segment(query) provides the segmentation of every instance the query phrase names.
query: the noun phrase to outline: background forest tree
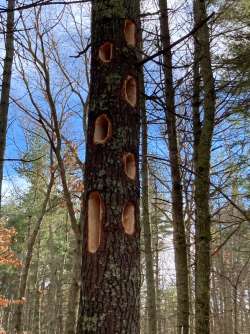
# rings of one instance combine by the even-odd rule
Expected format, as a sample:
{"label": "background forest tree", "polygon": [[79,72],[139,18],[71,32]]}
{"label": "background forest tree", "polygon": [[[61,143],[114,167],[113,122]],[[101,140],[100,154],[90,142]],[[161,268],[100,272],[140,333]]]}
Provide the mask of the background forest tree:
{"label": "background forest tree", "polygon": [[[138,1],[136,10],[116,13],[113,0],[101,0],[102,7],[108,5],[108,22],[130,19],[132,23],[129,37],[136,35],[136,45],[124,45],[120,55],[114,45],[123,43],[123,30],[120,38],[117,34],[104,35],[102,26],[91,27],[91,12],[97,1],[0,1],[1,89],[0,114],[0,209],[0,333],[76,334],[81,286],[89,287],[89,276],[81,274],[82,253],[82,243],[87,241],[86,228],[83,224],[87,209],[84,199],[96,174],[87,166],[93,155],[85,161],[87,137],[94,131],[93,113],[101,96],[92,97],[93,81],[90,71],[98,71],[101,62],[92,56],[99,53],[98,42],[111,42],[114,49],[102,48],[101,57],[107,58],[101,66],[100,77],[109,72],[109,66],[115,71],[127,70],[138,78],[140,88],[137,95],[141,130],[139,134],[134,120],[126,140],[140,136],[138,180],[140,184],[141,274],[135,278],[140,281],[140,310],[135,319],[141,328],[134,326],[127,333],[158,334],[248,334],[250,329],[249,168],[250,42],[250,6],[248,0],[180,0]],[[113,108],[108,115],[115,116],[111,95],[116,97],[116,107],[124,98],[124,94],[115,95],[118,80],[116,76],[113,82],[106,82],[103,108]],[[118,328],[128,328],[129,316],[134,306],[129,305],[122,319],[117,314],[116,323]],[[113,286],[116,277],[111,275],[106,286]],[[97,160],[107,151],[102,143]],[[134,162],[133,157],[129,156],[129,165],[133,170]],[[119,1],[120,5],[127,9],[128,1]],[[133,99],[134,88],[132,83],[129,97]],[[80,325],[77,334],[84,333]],[[125,160],[117,161],[121,167]],[[118,189],[109,189],[113,194]]]}

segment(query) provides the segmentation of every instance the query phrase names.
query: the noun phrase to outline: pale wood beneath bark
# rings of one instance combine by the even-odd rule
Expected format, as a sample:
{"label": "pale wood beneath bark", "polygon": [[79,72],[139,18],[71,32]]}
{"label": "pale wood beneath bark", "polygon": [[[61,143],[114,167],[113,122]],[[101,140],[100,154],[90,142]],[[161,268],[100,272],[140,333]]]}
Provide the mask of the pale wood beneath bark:
{"label": "pale wood beneath bark", "polygon": [[98,249],[100,245],[101,239],[101,227],[103,216],[104,206],[103,201],[99,193],[97,192],[93,192],[89,195],[88,204],[88,249],[90,253],[95,253]]}

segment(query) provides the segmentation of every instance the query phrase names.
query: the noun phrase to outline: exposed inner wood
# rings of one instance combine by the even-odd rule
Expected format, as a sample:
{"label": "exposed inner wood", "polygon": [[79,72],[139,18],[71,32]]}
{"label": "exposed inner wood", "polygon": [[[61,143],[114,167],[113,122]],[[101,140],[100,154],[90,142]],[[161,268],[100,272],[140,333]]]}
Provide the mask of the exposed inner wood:
{"label": "exposed inner wood", "polygon": [[136,81],[133,77],[129,75],[126,79],[124,83],[123,91],[124,93],[124,97],[127,102],[128,103],[133,107],[135,107],[137,103],[137,86]]}
{"label": "exposed inner wood", "polygon": [[122,222],[125,233],[130,234],[128,235],[133,235],[135,230],[135,206],[132,202],[128,202],[125,206],[123,210],[122,217]]}
{"label": "exposed inner wood", "polygon": [[125,39],[128,45],[132,46],[136,46],[136,24],[132,21],[128,19],[125,20],[124,33]]}
{"label": "exposed inner wood", "polygon": [[135,158],[134,154],[130,153],[125,153],[123,157],[124,167],[125,174],[129,177],[129,178],[134,180],[136,176],[136,167]]}
{"label": "exposed inner wood", "polygon": [[112,133],[112,126],[110,121],[106,114],[103,114],[97,118],[95,122],[94,137],[94,143],[99,144],[103,144],[111,137]]}
{"label": "exposed inner wood", "polygon": [[100,58],[102,62],[107,63],[111,62],[111,61],[113,57],[113,44],[109,42],[105,42],[99,49],[99,58]]}
{"label": "exposed inner wood", "polygon": [[103,216],[104,209],[104,205],[101,197],[99,193],[97,192],[93,192],[89,195],[88,204],[88,251],[91,253],[95,253],[98,249],[100,245],[101,237],[101,231]]}

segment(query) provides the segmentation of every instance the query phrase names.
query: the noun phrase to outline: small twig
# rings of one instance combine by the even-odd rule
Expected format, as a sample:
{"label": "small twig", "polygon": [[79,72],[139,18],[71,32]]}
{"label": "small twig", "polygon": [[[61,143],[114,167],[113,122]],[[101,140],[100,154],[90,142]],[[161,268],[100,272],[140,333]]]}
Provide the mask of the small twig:
{"label": "small twig", "polygon": [[[169,48],[171,49],[182,42],[189,37],[193,35],[207,22],[215,15],[215,12],[214,12],[210,15],[198,25],[197,25],[188,33],[170,45]],[[166,53],[167,50],[168,52],[168,47],[167,49],[165,48],[150,56],[137,63],[140,67],[149,61],[153,60],[161,55]]]}
{"label": "small twig", "polygon": [[231,232],[225,239],[215,250],[211,255],[212,256],[216,255],[223,247],[234,234],[240,229],[241,225],[241,223],[239,223],[238,227]]}
{"label": "small twig", "polygon": [[19,162],[28,163],[37,161],[44,157],[45,156],[41,156],[35,159],[30,160],[22,159],[14,158],[0,159],[1,163],[2,161],[7,162]]}
{"label": "small twig", "polygon": [[79,57],[87,52],[91,46],[91,43],[89,43],[85,48],[84,50],[79,52],[78,54],[74,56],[69,56],[72,58],[79,58]]}
{"label": "small twig", "polygon": [[76,0],[64,1],[46,0],[38,0],[37,2],[33,2],[26,5],[23,5],[10,10],[10,9],[7,8],[3,6],[0,6],[0,13],[4,13],[16,11],[20,11],[28,9],[37,7],[41,7],[51,5],[68,5],[84,3],[91,2],[91,0]]}

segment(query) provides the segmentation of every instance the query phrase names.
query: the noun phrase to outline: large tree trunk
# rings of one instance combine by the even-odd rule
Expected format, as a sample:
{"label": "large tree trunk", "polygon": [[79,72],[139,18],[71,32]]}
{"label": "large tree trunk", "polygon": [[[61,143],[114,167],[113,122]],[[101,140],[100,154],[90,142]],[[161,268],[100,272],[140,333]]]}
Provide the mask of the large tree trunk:
{"label": "large tree trunk", "polygon": [[206,0],[194,0],[194,13],[195,25],[200,27],[195,35],[197,57],[200,67],[201,78],[203,82],[204,98],[203,106],[204,114],[202,124],[200,119],[199,110],[193,109],[194,144],[195,192],[194,196],[195,204],[195,243],[196,247],[195,262],[195,322],[196,334],[209,334],[210,330],[209,325],[210,280],[210,259],[211,221],[209,207],[210,161],[215,112],[215,91],[211,60],[209,37],[209,32],[207,23]]}
{"label": "large tree trunk", "polygon": [[177,141],[177,136],[175,110],[175,97],[172,68],[172,54],[170,46],[171,43],[170,38],[168,13],[167,0],[159,0],[161,35],[162,45],[166,52],[163,57],[165,82],[166,108],[166,117],[170,164],[172,184],[172,215],[174,235],[174,245],[175,257],[176,275],[177,297],[177,334],[189,334],[189,300],[188,279],[187,256],[187,250],[184,219],[183,212],[183,202],[182,185],[180,167],[179,163],[180,157]]}
{"label": "large tree trunk", "polygon": [[139,129],[140,119],[138,95],[139,77],[135,45],[137,43],[134,28],[138,27],[139,9],[139,1],[126,0],[94,0],[92,4],[92,57],[90,99],[85,171],[85,220],[83,236],[82,288],[80,302],[80,313],[78,325],[78,334],[88,333],[131,334],[136,334],[140,333],[139,322],[140,265],[139,242],[140,237],[139,216],[139,175],[138,170],[139,148]]}
{"label": "large tree trunk", "polygon": [[3,75],[1,87],[0,108],[0,210],[1,212],[2,198],[2,188],[3,174],[4,156],[6,143],[7,127],[8,118],[9,102],[10,87],[11,81],[12,67],[14,55],[14,12],[13,10],[15,6],[15,0],[8,0],[8,7],[7,20],[6,33],[5,52],[5,56],[3,68]]}

